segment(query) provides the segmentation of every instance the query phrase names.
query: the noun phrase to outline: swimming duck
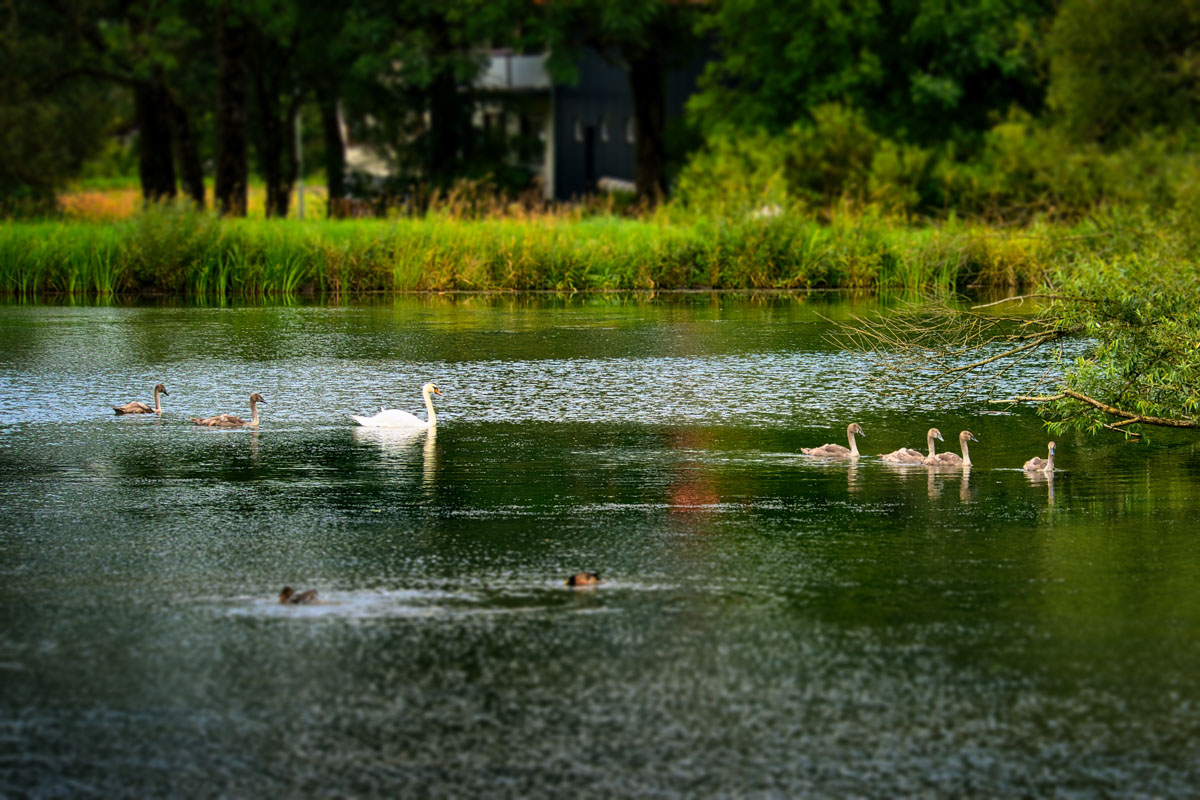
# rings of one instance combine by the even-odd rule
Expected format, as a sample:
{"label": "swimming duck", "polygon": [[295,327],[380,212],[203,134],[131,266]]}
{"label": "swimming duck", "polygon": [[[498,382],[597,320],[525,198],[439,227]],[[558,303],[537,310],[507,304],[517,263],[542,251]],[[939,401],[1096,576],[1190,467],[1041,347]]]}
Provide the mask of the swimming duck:
{"label": "swimming duck", "polygon": [[881,460],[891,463],[924,463],[927,458],[932,458],[936,455],[934,440],[945,441],[937,428],[930,428],[927,433],[927,439],[928,455],[924,454],[917,450],[910,448],[903,448],[881,456]]}
{"label": "swimming duck", "polygon": [[312,589],[297,593],[291,586],[284,586],[279,595],[279,600],[280,604],[314,604],[318,602],[318,590]]}
{"label": "swimming duck", "polygon": [[600,583],[601,579],[599,573],[591,572],[583,572],[571,575],[565,580],[565,585],[572,586],[592,586]]}
{"label": "swimming duck", "polygon": [[1052,473],[1054,468],[1055,442],[1051,441],[1048,445],[1048,456],[1045,460],[1040,457],[1034,457],[1027,461],[1023,466],[1024,471],[1037,472],[1043,472]]}
{"label": "swimming duck", "polygon": [[117,415],[136,414],[145,414],[150,413],[161,414],[160,394],[169,396],[169,392],[165,388],[164,384],[159,383],[154,386],[153,394],[154,406],[152,407],[138,401],[132,401],[122,406],[111,406]]}
{"label": "swimming duck", "polygon": [[813,448],[802,448],[801,452],[805,455],[822,458],[845,458],[856,459],[860,457],[855,440],[855,434],[865,436],[864,432],[858,423],[851,423],[847,428],[847,433],[849,444],[849,448],[836,444],[826,444]]}
{"label": "swimming duck", "polygon": [[968,441],[979,441],[972,433],[964,430],[960,434],[959,439],[962,456],[949,452],[932,455],[924,460],[924,464],[928,466],[972,466],[969,453]]}
{"label": "swimming duck", "polygon": [[265,400],[258,392],[252,393],[249,400],[252,416],[249,422],[239,417],[227,414],[223,414],[207,418],[191,418],[192,422],[198,425],[213,427],[231,428],[236,427],[257,427],[259,423],[257,403],[267,404]]}

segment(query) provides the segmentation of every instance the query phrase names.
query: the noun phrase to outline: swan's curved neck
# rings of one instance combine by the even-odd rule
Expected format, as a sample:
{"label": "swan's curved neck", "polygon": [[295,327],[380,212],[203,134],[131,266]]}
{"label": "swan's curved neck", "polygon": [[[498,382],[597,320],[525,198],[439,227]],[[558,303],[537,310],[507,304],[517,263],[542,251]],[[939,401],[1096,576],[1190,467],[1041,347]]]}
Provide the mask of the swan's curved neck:
{"label": "swan's curved neck", "polygon": [[155,413],[161,413],[160,397],[160,393],[157,387],[153,390],[154,408]]}
{"label": "swan's curved neck", "polygon": [[427,389],[423,393],[424,400],[427,411],[427,420],[430,427],[436,425],[437,419],[431,397],[431,391]]}
{"label": "swan's curved neck", "polygon": [[255,427],[259,424],[259,420],[257,406],[257,402],[251,398],[250,404],[252,415],[250,425]]}
{"label": "swan's curved neck", "polygon": [[961,448],[963,464],[964,467],[971,466],[971,462],[969,454],[969,448],[968,439],[964,438],[961,441]]}
{"label": "swan's curved neck", "polygon": [[1048,473],[1053,473],[1054,469],[1054,450],[1049,451],[1045,466],[1043,470]]}
{"label": "swan's curved neck", "polygon": [[935,447],[935,436],[931,434],[927,435],[928,457],[932,459],[936,456]]}
{"label": "swan's curved neck", "polygon": [[848,431],[848,439],[850,447],[850,456],[857,459],[860,455],[856,442],[854,431]]}

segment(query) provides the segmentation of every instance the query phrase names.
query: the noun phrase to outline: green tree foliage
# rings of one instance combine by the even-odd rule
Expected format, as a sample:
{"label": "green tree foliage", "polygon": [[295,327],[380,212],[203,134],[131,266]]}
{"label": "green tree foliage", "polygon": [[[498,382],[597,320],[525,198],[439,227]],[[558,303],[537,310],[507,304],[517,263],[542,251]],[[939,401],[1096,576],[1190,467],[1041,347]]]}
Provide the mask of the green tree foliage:
{"label": "green tree foliage", "polygon": [[516,21],[512,3],[481,0],[406,0],[399,2],[364,0],[355,8],[347,36],[358,45],[359,55],[351,69],[355,84],[346,104],[351,116],[360,122],[355,135],[378,146],[401,176],[409,181],[446,187],[457,177],[477,175],[496,165],[486,157],[485,137],[475,135],[471,117],[478,96],[474,84],[486,61],[480,50],[486,45],[500,46],[513,38]]}
{"label": "green tree foliage", "polygon": [[1057,388],[1061,393],[1044,400],[1040,410],[1053,431],[1084,429],[1095,432],[1103,428],[1139,430],[1146,425],[1200,428],[1200,311],[1195,300],[1200,294],[1200,274],[1177,254],[1153,252],[1154,248],[1140,248],[1104,262],[1071,269],[1062,275],[1053,298],[1042,315],[1064,329],[1075,331],[1090,343],[1085,353],[1069,362]]}
{"label": "green tree foliage", "polygon": [[0,31],[0,213],[41,213],[53,208],[56,191],[101,147],[102,137],[112,119],[112,97],[104,83],[92,77],[90,63],[76,56],[83,44],[72,29],[63,26],[58,12],[37,0],[7,3]]}
{"label": "green tree foliage", "polygon": [[930,202],[935,195],[930,150],[888,139],[869,128],[865,112],[836,103],[826,103],[811,110],[811,121],[795,124],[779,136],[759,131],[740,134],[726,132],[714,134],[680,174],[677,187],[677,202],[694,210],[721,214],[754,212],[772,208],[825,209],[845,199],[860,204],[876,204],[892,212],[910,212]]}
{"label": "green tree foliage", "polygon": [[[147,201],[174,198],[179,176],[186,194],[202,205],[203,187],[195,109],[202,103],[204,58],[197,58],[204,46],[201,25],[207,10],[202,0],[48,0],[42,6],[57,32],[58,62],[74,67],[58,73],[67,81],[86,79],[108,82],[109,86],[129,94],[133,111],[131,128],[136,132],[139,175]],[[16,27],[27,35],[37,36],[37,23],[24,22]]]}
{"label": "green tree foliage", "polygon": [[1050,65],[1050,103],[1064,127],[1078,140],[1125,141],[1139,132],[1162,126],[1176,130],[1194,125],[1200,115],[1200,3],[1195,0],[1164,0],[1155,3],[1136,0],[1063,0],[1045,43]]}
{"label": "green tree foliage", "polygon": [[967,138],[988,128],[993,115],[1017,104],[1034,112],[1041,107],[1042,89],[1037,73],[1036,32],[1050,5],[1042,0],[913,0],[850,2],[831,0],[727,0],[705,21],[702,29],[714,39],[718,54],[704,75],[701,92],[689,104],[693,115],[708,132],[760,128],[779,133],[806,119],[815,108],[835,100],[862,109],[871,128],[899,140],[927,144]]}

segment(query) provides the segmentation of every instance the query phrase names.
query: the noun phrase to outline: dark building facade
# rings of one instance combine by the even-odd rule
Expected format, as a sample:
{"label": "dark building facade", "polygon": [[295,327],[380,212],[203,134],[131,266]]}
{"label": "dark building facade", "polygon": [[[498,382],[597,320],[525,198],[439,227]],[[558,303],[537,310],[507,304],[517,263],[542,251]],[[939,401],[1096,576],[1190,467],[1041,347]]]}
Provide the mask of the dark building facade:
{"label": "dark building facade", "polygon": [[[546,69],[546,56],[494,52],[478,84],[485,97],[490,93],[495,101],[484,101],[476,120],[484,127],[494,125],[497,118],[504,117],[510,133],[536,131],[542,146],[540,159],[524,163],[540,179],[546,199],[568,200],[598,191],[617,189],[634,190],[636,131],[631,89],[626,71],[589,49],[582,52],[577,81],[570,85],[553,81]],[[668,73],[666,92],[668,126],[682,119],[685,103],[693,92],[704,61],[699,60],[685,68]]]}
{"label": "dark building facade", "polygon": [[[626,71],[606,60],[595,50],[585,50],[579,68],[579,80],[575,85],[551,84],[552,134],[547,149],[552,158],[553,183],[550,194],[554,199],[565,200],[601,189],[626,184],[632,189],[635,176],[635,153],[636,135],[632,94]],[[668,124],[682,118],[686,101],[694,91],[702,65],[699,61],[685,68],[668,73],[666,95]]]}

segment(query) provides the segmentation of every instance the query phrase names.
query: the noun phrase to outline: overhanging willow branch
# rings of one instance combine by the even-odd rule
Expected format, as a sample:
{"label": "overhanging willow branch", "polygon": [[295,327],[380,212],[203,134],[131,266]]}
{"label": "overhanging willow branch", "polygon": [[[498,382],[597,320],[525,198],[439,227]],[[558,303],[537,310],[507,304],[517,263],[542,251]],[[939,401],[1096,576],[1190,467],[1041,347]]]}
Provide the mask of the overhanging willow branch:
{"label": "overhanging willow branch", "polygon": [[1200,429],[1200,421],[1145,415],[1121,409],[1070,389],[1064,389],[1060,393],[1050,396],[1015,396],[1011,400],[1044,403],[1067,399],[1072,399],[1089,405],[1107,414],[1121,418],[1123,422],[1115,423],[1111,427],[1139,424],[1188,429]]}
{"label": "overhanging willow branch", "polygon": [[1057,331],[1050,334],[1045,334],[1034,340],[1019,346],[980,360],[964,365],[946,368],[944,373],[966,372],[1038,347],[1054,340],[1063,338],[1068,335],[1070,331]]}

